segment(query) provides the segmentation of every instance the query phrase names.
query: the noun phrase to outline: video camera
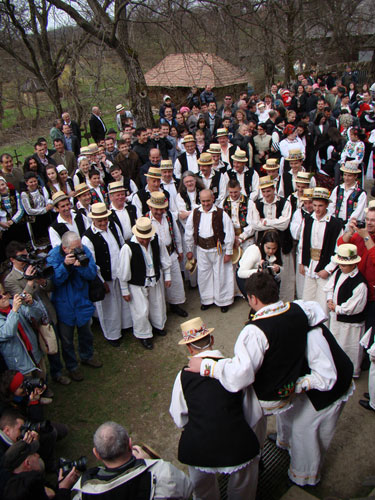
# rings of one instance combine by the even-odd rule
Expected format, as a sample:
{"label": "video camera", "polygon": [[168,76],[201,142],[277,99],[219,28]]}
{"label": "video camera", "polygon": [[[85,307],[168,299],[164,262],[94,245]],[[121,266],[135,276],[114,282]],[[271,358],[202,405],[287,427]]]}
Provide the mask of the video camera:
{"label": "video camera", "polygon": [[34,431],[38,433],[38,434],[43,433],[49,433],[53,431],[53,428],[50,421],[48,420],[44,420],[46,421],[37,422],[25,421],[25,422],[21,427],[20,429],[21,433],[21,438],[19,439],[23,439],[25,435],[28,431]]}
{"label": "video camera", "polygon": [[70,471],[75,467],[78,471],[83,472],[87,469],[87,457],[83,456],[76,460],[71,460],[64,458],[59,458],[59,470],[61,467],[63,476],[64,477],[69,474]]}
{"label": "video camera", "polygon": [[46,261],[46,257],[41,257],[31,253],[28,255],[17,255],[14,259],[20,262],[23,262],[34,267],[35,271],[34,275],[26,275],[24,272],[24,277],[26,280],[43,279],[47,279],[51,277],[54,273],[53,266],[47,265]]}

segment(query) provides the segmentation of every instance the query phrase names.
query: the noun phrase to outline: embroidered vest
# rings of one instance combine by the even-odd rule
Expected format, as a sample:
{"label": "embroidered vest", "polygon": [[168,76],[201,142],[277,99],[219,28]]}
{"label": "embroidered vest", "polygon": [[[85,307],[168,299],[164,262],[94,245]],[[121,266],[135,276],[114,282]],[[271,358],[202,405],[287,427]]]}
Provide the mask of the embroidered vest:
{"label": "embroidered vest", "polygon": [[[352,214],[356,208],[358,203],[358,200],[363,191],[358,185],[350,195],[347,200],[346,211],[346,217],[345,222],[347,222]],[[335,215],[337,218],[343,202],[344,196],[344,189],[342,186],[338,186],[336,200]]]}
{"label": "embroidered vest", "polygon": [[[248,200],[246,196],[241,195],[240,199],[239,212],[239,220],[241,229],[242,229],[247,226],[247,224],[246,220],[248,211],[247,209],[248,205]],[[231,204],[232,206],[231,200],[229,195],[225,200],[224,203],[223,208],[224,210],[229,216],[231,219]]]}

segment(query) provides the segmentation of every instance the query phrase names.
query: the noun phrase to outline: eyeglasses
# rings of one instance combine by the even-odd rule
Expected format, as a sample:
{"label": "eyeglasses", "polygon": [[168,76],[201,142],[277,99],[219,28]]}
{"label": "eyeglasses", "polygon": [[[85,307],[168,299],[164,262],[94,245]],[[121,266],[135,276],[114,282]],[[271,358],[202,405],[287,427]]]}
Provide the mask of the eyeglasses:
{"label": "eyeglasses", "polygon": [[0,294],[0,300],[4,298],[7,298],[8,297],[8,293],[6,291],[4,294]]}

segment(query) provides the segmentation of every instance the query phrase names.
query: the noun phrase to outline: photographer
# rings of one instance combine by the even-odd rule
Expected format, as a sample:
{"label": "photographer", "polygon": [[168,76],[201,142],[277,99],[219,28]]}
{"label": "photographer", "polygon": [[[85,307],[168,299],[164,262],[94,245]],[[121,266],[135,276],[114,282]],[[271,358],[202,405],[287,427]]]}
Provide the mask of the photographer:
{"label": "photographer", "polygon": [[[58,321],[58,327],[62,348],[62,353],[70,378],[75,381],[83,381],[83,375],[79,369],[74,347],[74,330],[77,326],[78,336],[79,354],[82,363],[95,368],[101,367],[102,363],[93,356],[93,336],[90,326],[95,307],[89,298],[89,281],[94,280],[97,272],[96,265],[90,252],[87,247],[82,246],[81,239],[78,234],[72,231],[67,231],[62,236],[61,245],[57,246],[50,251],[47,260],[48,264],[52,265],[54,269],[54,275],[52,279],[55,289],[51,297],[56,309]],[[85,261],[85,265],[81,265],[82,256]]]}
{"label": "photographer", "polygon": [[8,473],[8,479],[4,487],[3,500],[46,500],[51,498],[60,499],[71,499],[70,490],[79,477],[79,474],[74,467],[64,479],[60,470],[58,489],[56,491],[46,484],[44,473],[44,462],[38,453],[39,449],[39,443],[35,441],[29,444],[23,441],[19,441],[11,446],[4,455],[3,466]]}
{"label": "photographer", "polygon": [[[49,293],[53,288],[52,280],[41,278],[30,279],[35,273],[35,268],[26,262],[18,260],[18,258],[27,259],[29,256],[24,244],[16,241],[11,241],[6,248],[6,255],[12,264],[12,269],[6,277],[4,281],[4,288],[12,297],[16,294],[29,293],[38,303],[44,311],[42,320],[44,324],[51,323],[57,333],[57,318],[55,309],[49,297]],[[68,377],[62,375],[62,366],[59,353],[48,356],[52,380],[67,386],[71,381]],[[26,274],[28,279],[24,278]]]}

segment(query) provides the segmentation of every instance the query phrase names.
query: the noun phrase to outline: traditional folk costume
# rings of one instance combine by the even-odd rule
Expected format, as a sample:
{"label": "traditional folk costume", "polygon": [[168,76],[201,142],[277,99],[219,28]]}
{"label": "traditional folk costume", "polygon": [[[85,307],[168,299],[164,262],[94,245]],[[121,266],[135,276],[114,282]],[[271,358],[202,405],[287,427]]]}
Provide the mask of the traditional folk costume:
{"label": "traditional folk costume", "polygon": [[[342,222],[341,220],[331,216],[328,213],[318,221],[314,212],[311,216],[307,216],[304,220],[299,243],[299,264],[303,264],[305,268],[305,280],[303,294],[303,300],[316,300],[322,307],[327,312],[326,294],[324,290],[327,280],[319,277],[317,273],[322,270],[327,271],[330,275],[335,270],[336,264],[330,260],[335,252],[337,239],[342,231]],[[329,199],[329,191],[324,188],[314,188],[313,199]]]}
{"label": "traditional folk costume", "polygon": [[[251,222],[252,231],[257,231],[257,242],[261,239],[264,231],[271,229],[275,229],[279,232],[281,247],[283,267],[283,271],[280,277],[281,281],[280,297],[285,301],[294,299],[294,285],[292,290],[289,289],[288,284],[294,272],[294,263],[291,251],[293,246],[293,241],[289,229],[289,225],[291,217],[291,206],[288,200],[279,197],[275,194],[273,201],[269,203],[262,198],[249,203],[249,219]],[[260,179],[260,189],[264,189],[268,187],[275,187],[273,179],[269,176],[265,176]]]}
{"label": "traditional folk costume", "polygon": [[50,212],[46,210],[47,203],[52,203],[52,201],[45,197],[42,189],[39,185],[36,190],[32,192],[28,191],[21,192],[21,198],[24,209],[27,215],[27,225],[31,241],[34,249],[45,249],[49,244],[48,229],[52,221]]}
{"label": "traditional folk costume", "polygon": [[[61,245],[61,239],[64,233],[68,231],[73,231],[82,238],[86,230],[90,227],[90,223],[87,217],[82,214],[82,213],[75,210],[70,210],[72,221],[73,222],[69,223],[62,218],[60,214],[57,217],[56,221],[50,226],[49,231],[49,237],[53,248],[57,246]],[[52,200],[55,206],[58,202],[70,198],[64,192],[58,191],[52,195]]]}
{"label": "traditional folk costume", "polygon": [[[361,369],[361,365],[363,353],[362,347],[359,343],[365,332],[365,311],[367,300],[367,285],[365,280],[357,267],[352,272],[345,274],[339,269],[331,276],[325,288],[327,295],[327,301],[331,299],[336,306],[335,311],[330,311],[330,320],[329,327],[336,340],[352,361],[354,368],[354,377],[359,377]],[[338,247],[338,254],[332,259],[338,264],[345,264],[349,265],[358,263],[361,259],[357,254],[357,249],[355,245],[349,244],[345,244]]]}
{"label": "traditional folk costume", "polygon": [[[351,219],[355,219],[359,221],[364,221],[365,217],[365,209],[367,205],[367,195],[357,182],[351,188],[346,189],[344,183],[335,187],[331,194],[330,199],[331,203],[329,206],[329,213],[343,220],[345,224]],[[340,168],[341,171],[353,174],[357,174],[362,173],[356,162],[348,161]]]}
{"label": "traditional folk costume", "polygon": [[307,351],[307,362],[303,376],[298,379],[296,386],[297,395],[293,401],[293,406],[288,412],[277,415],[277,445],[289,451],[291,458],[290,466],[288,472],[289,478],[298,485],[316,485],[319,481],[324,458],[337,426],[337,422],[347,400],[355,389],[352,380],[353,366],[349,358],[340,347],[331,333],[324,325],[320,326],[309,331],[307,339],[308,350],[314,354],[309,356]]}
{"label": "traditional folk costume", "polygon": [[[147,202],[151,197],[151,193],[147,184],[144,188],[139,190],[133,197],[132,202],[137,209],[137,213],[143,214],[141,215],[144,216],[148,213],[149,209]],[[169,204],[169,209],[177,218],[178,214],[176,205],[174,199],[170,196],[169,192],[160,187],[158,191],[163,192],[168,200]],[[161,180],[161,171],[159,167],[150,167],[148,171],[145,175],[148,179],[148,177]]]}
{"label": "traditional folk costume", "polygon": [[[82,243],[89,248],[98,267],[99,277],[109,286],[109,293],[106,294],[103,300],[95,303],[100,323],[104,336],[108,340],[117,340],[121,338],[121,330],[132,327],[132,323],[129,305],[124,300],[122,296],[119,279],[119,262],[120,250],[124,244],[124,240],[119,227],[112,219],[108,221],[107,231],[99,230],[93,223],[82,238]],[[105,217],[109,217],[111,213],[102,202],[93,205],[90,215],[90,219],[99,219]]]}
{"label": "traditional folk costume", "polygon": [[[133,324],[133,334],[140,339],[147,339],[152,338],[152,327],[163,330],[166,320],[166,308],[164,290],[164,281],[168,281],[172,278],[170,273],[171,261],[165,246],[158,238],[150,222],[150,219],[141,217],[133,228],[133,236],[122,248],[120,252],[120,260],[119,277],[123,296],[130,295],[131,299],[129,303]],[[151,238],[147,248],[143,247],[137,240],[137,236],[141,238]]]}
{"label": "traditional folk costume", "polygon": [[201,206],[198,208],[194,209],[187,222],[185,230],[185,239],[188,252],[193,252],[195,246],[197,251],[198,273],[198,285],[202,305],[210,305],[214,303],[220,307],[228,306],[233,303],[234,283],[233,271],[231,262],[224,264],[224,254],[232,255],[233,251],[234,237],[234,232],[233,225],[228,215],[220,208],[214,206],[206,213]]}
{"label": "traditional folk costume", "polygon": [[[254,500],[256,495],[259,457],[259,443],[252,429],[263,415],[252,388],[248,388],[245,392],[229,392],[216,380],[182,370],[178,374],[174,384],[170,408],[170,413],[177,427],[183,428],[179,444],[178,457],[179,461],[189,465],[189,474],[194,486],[195,497],[204,500],[220,500],[220,494],[216,477],[216,473],[230,474],[227,494],[229,500],[240,499]],[[181,325],[183,339],[178,343],[186,344],[205,337],[215,329],[207,329],[200,318],[196,318]],[[214,361],[224,358],[220,351],[206,349],[195,356]],[[229,439],[227,447],[222,447],[221,436],[225,436]]]}
{"label": "traditional folk costume", "polygon": [[[290,409],[292,402],[290,395],[294,392],[295,384],[302,371],[305,355],[308,330],[327,318],[317,302],[310,302],[296,301],[292,303],[279,302],[266,305],[257,312],[240,333],[235,345],[233,358],[216,361],[212,360],[207,360],[201,365],[200,374],[218,379],[227,391],[235,392],[245,388],[252,384],[263,410],[265,416],[280,413]],[[262,425],[258,425],[258,437],[262,448],[266,431],[266,420],[262,418]],[[308,350],[308,359],[314,354]],[[316,382],[319,386],[319,377]],[[314,379],[314,374],[310,375]]]}
{"label": "traditional folk costume", "polygon": [[[182,253],[182,244],[181,235],[175,219],[170,211],[166,210],[162,217],[161,223],[153,216],[151,212],[148,215],[157,234],[160,242],[164,244],[168,252],[171,264],[170,268],[171,280],[171,286],[166,289],[166,299],[168,303],[174,305],[183,304],[186,300],[185,292],[183,283],[178,255]],[[169,205],[164,194],[159,192],[154,192],[148,202],[149,207],[160,208],[166,209]]]}
{"label": "traditional folk costume", "polygon": [[[123,237],[125,241],[129,240],[132,236],[132,227],[135,225],[137,217],[137,211],[135,206],[131,204],[124,203],[123,208],[115,208],[111,202],[110,210],[111,209],[111,217],[120,229]],[[126,191],[123,185],[122,181],[117,181],[109,184],[108,189],[109,195],[118,192]]]}

